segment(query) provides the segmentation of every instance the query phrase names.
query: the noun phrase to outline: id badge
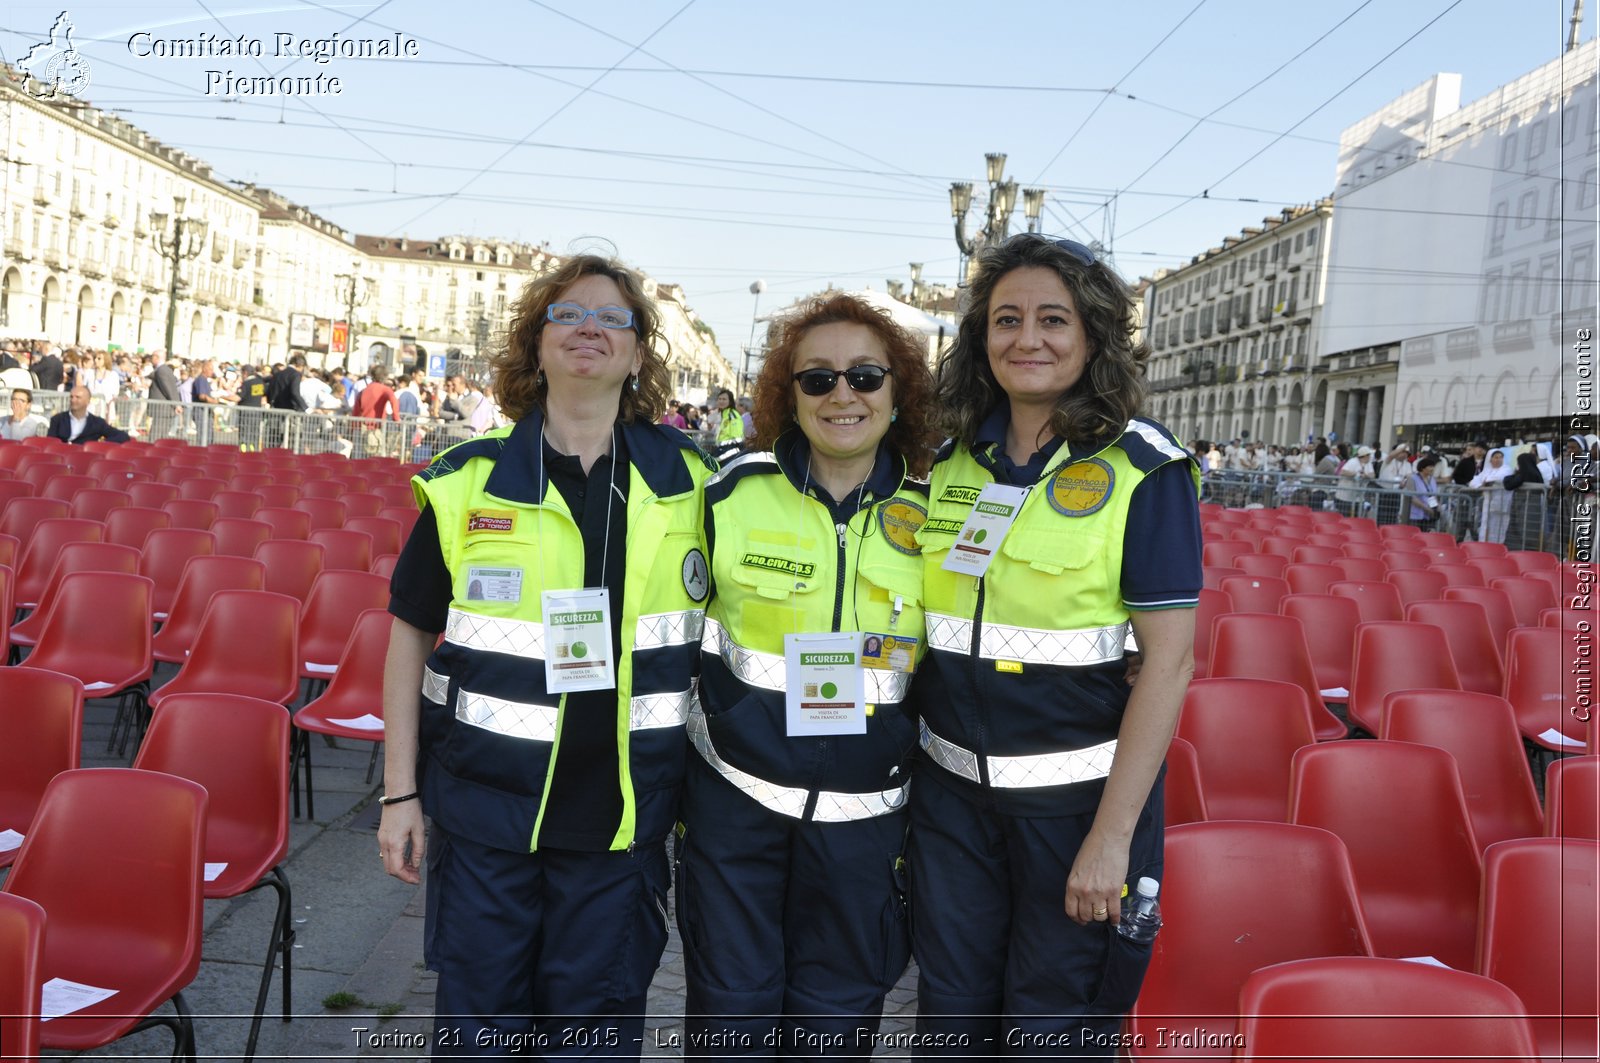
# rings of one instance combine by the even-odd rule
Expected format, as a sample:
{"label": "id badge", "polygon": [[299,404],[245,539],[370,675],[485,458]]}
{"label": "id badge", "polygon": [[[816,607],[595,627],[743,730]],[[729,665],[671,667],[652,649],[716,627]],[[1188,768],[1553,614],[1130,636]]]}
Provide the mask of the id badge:
{"label": "id badge", "polygon": [[866,722],[860,652],[862,641],[860,632],[789,634],[785,636],[787,733],[790,737],[828,735],[866,734]]}
{"label": "id badge", "polygon": [[912,672],[914,666],[919,640],[915,638],[890,633],[864,632],[862,659],[863,667],[904,672]]}
{"label": "id badge", "polygon": [[945,570],[980,577],[984,575],[1014,522],[1028,493],[1028,488],[992,483],[984,487],[941,566]]}
{"label": "id badge", "polygon": [[543,592],[541,597],[545,626],[545,674],[548,693],[560,693],[614,688],[616,683],[609,612],[609,596],[605,587],[578,590]]}

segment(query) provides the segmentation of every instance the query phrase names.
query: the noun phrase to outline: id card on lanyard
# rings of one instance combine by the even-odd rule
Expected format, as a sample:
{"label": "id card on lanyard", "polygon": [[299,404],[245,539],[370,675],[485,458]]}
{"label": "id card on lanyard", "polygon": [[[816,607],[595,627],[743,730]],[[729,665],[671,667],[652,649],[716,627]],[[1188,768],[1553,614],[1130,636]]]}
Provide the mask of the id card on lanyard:
{"label": "id card on lanyard", "polygon": [[956,540],[941,566],[945,570],[980,577],[984,575],[1013,524],[1028,493],[1027,488],[991,483],[984,487],[959,532]]}
{"label": "id card on lanyard", "polygon": [[861,656],[861,634],[857,632],[788,634],[784,638],[786,673],[786,722],[788,736],[866,734],[866,724]]}
{"label": "id card on lanyard", "polygon": [[544,591],[541,596],[545,627],[545,676],[548,693],[558,693],[615,688],[616,673],[611,640],[610,604],[608,590],[604,587],[565,591]]}

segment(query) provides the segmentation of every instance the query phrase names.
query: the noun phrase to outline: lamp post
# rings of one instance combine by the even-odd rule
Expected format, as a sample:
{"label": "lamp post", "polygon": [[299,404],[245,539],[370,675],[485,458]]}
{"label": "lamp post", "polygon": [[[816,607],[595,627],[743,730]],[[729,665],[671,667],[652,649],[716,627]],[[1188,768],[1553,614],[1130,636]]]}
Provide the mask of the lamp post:
{"label": "lamp post", "polygon": [[172,232],[168,232],[169,214],[151,211],[150,219],[153,246],[170,265],[169,300],[165,338],[165,348],[169,357],[174,355],[174,344],[178,297],[181,282],[180,269],[182,261],[196,258],[203,248],[208,232],[208,222],[203,219],[185,217],[186,197],[178,194],[174,199],[174,211],[170,218]]}
{"label": "lamp post", "polygon": [[344,358],[341,366],[348,372],[350,356],[354,343],[354,324],[353,315],[355,307],[368,303],[370,280],[360,274],[360,260],[353,260],[350,274],[337,274],[334,279],[348,283],[344,291],[347,312],[346,319],[346,336]]}
{"label": "lamp post", "polygon": [[744,352],[744,366],[741,392],[749,393],[750,386],[750,360],[754,350],[754,338],[758,320],[760,295],[767,289],[764,280],[758,279],[749,285],[749,290],[754,297],[754,304],[752,314],[752,324],[749,340]]}
{"label": "lamp post", "polygon": [[[969,281],[979,253],[986,248],[1003,243],[1009,234],[1010,217],[1014,210],[1018,188],[1015,180],[1004,180],[1004,168],[1007,156],[1003,153],[987,153],[986,158],[986,175],[989,191],[983,227],[969,238],[966,231],[966,216],[972,204],[972,182],[953,182],[950,187],[950,203],[955,226],[955,238],[962,257],[966,260],[964,273]],[[1024,207],[1030,231],[1036,231],[1044,200],[1044,189],[1025,189],[1024,193]]]}

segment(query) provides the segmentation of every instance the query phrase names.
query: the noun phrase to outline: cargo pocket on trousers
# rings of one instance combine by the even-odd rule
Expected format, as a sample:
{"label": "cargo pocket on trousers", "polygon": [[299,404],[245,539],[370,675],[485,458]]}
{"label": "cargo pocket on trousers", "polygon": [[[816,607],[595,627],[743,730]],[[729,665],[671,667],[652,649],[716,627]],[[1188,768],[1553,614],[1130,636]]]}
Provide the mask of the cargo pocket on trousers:
{"label": "cargo pocket on trousers", "polygon": [[661,960],[669,937],[667,901],[669,870],[665,845],[658,845],[638,852],[635,858],[644,862],[640,869],[640,891],[631,928],[622,960],[619,999],[624,1003],[642,1003]]}
{"label": "cargo pocket on trousers", "polygon": [[1109,923],[1104,923],[1105,931],[1110,939],[1099,991],[1092,1002],[1091,1013],[1106,1018],[1118,1017],[1129,1011],[1137,999],[1153,953],[1153,944],[1141,944],[1125,938]]}
{"label": "cargo pocket on trousers", "polygon": [[424,958],[424,965],[428,970],[439,971],[438,940],[440,936],[439,917],[444,886],[440,870],[449,846],[449,835],[435,825],[428,833],[425,863],[424,887],[425,891]]}
{"label": "cargo pocket on trousers", "polygon": [[907,867],[904,855],[897,853],[890,858],[891,889],[882,917],[883,951],[883,966],[880,976],[880,984],[885,992],[892,989],[906,969],[910,959],[911,945],[907,898]]}

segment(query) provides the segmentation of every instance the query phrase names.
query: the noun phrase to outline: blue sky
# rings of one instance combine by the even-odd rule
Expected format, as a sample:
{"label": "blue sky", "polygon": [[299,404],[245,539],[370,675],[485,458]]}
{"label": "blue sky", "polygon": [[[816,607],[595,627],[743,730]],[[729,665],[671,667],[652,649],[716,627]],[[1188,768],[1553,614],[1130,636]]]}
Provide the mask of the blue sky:
{"label": "blue sky", "polygon": [[[1142,5],[1026,0],[991,7],[940,0],[817,0],[804,4],[743,0],[389,0],[385,2],[182,0],[159,2],[73,3],[76,45],[93,67],[87,99],[213,165],[219,177],[268,185],[352,231],[427,238],[455,231],[548,243],[558,253],[604,243],[662,280],[680,282],[735,364],[751,330],[753,279],[766,280],[763,311],[825,286],[882,288],[920,260],[930,280],[953,282],[957,265],[948,200],[950,181],[973,180],[982,199],[984,152],[1008,153],[1007,176],[1047,189],[1046,230],[1106,244],[1129,279],[1181,261],[1284,206],[1313,200],[1331,189],[1339,131],[1440,70],[1463,74],[1463,101],[1477,98],[1561,53],[1571,4],[1552,0],[1340,0],[1320,6],[1249,0],[1150,0]],[[414,38],[417,55],[399,60],[275,58],[278,35],[313,40]],[[231,98],[207,91],[209,69],[241,76],[339,77],[339,95]],[[63,5],[12,1],[0,15],[0,55],[14,62],[45,37]],[[144,57],[148,40],[194,40],[202,35],[260,40],[263,57]],[[1591,3],[1582,38],[1594,35]]]}

